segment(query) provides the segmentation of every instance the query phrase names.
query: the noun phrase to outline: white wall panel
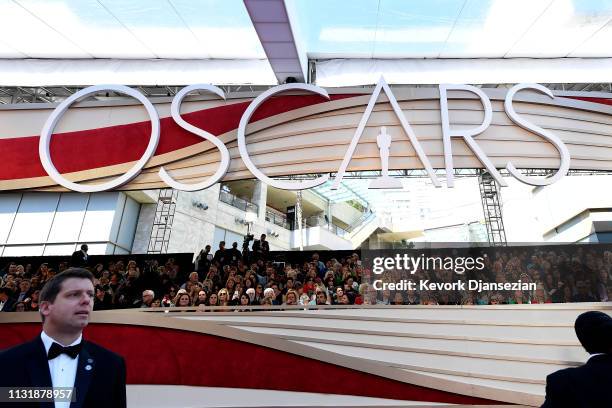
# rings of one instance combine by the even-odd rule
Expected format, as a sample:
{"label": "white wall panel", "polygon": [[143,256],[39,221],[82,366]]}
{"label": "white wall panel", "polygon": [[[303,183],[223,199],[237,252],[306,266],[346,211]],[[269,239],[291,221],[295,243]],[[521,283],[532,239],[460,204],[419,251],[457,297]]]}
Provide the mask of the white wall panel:
{"label": "white wall panel", "polygon": [[[129,253],[133,242],[140,206],[138,202],[120,192],[90,194],[70,193],[39,193],[7,194],[0,197],[0,243],[12,244],[0,249],[0,255],[9,256],[54,255],[70,255],[80,243],[88,243],[91,254]],[[123,249],[116,249],[114,243],[120,245]]]}
{"label": "white wall panel", "polygon": [[242,243],[244,238],[242,235],[235,233],[231,231],[226,231],[225,237],[226,245],[227,248],[231,248],[233,242],[237,242],[238,244],[238,248],[241,249],[242,247]]}
{"label": "white wall panel", "polygon": [[212,244],[212,252],[216,251],[219,247],[219,243],[225,239],[225,234],[226,230],[223,229],[218,227],[215,227],[213,243]]}
{"label": "white wall panel", "polygon": [[77,242],[79,238],[79,234],[82,224],[90,194],[70,193],[62,193],[60,200],[48,240],[48,242]]}
{"label": "white wall panel", "polygon": [[118,246],[114,246],[114,254],[117,255],[126,255],[131,253]]}
{"label": "white wall panel", "polygon": [[104,255],[113,254],[113,252],[114,246],[111,244],[103,243],[100,243],[96,244],[88,244],[88,249],[89,247],[88,254],[91,255]]}
{"label": "white wall panel", "polygon": [[107,241],[109,240],[118,198],[120,193],[113,192],[103,193],[93,194],[90,199],[79,239],[79,242],[96,241]]}
{"label": "white wall panel", "polygon": [[109,235],[109,240],[112,242],[116,242],[118,238],[120,226],[125,205],[127,196],[123,193],[119,193],[117,199],[115,203],[114,216],[113,218]]}
{"label": "white wall panel", "polygon": [[45,242],[49,234],[55,210],[57,206],[60,194],[58,193],[25,193],[14,222],[13,227],[8,238],[7,243],[15,243],[13,244],[40,242]]}
{"label": "white wall panel", "polygon": [[74,252],[76,248],[76,244],[47,244],[44,249],[43,255],[52,256],[59,255],[61,256],[66,255],[70,255]]}
{"label": "white wall panel", "polygon": [[0,196],[0,243],[4,243],[8,237],[9,232],[22,196],[22,194],[4,194]]}
{"label": "white wall panel", "polygon": [[[126,196],[126,200],[123,209],[123,213],[121,217],[115,216],[121,219],[118,234],[115,242],[122,247],[131,250],[134,239],[140,208],[140,204],[133,199]],[[114,253],[119,253],[116,249]]]}
{"label": "white wall panel", "polygon": [[7,256],[39,256],[43,254],[43,245],[20,245],[16,246],[6,246],[2,255],[6,257]]}

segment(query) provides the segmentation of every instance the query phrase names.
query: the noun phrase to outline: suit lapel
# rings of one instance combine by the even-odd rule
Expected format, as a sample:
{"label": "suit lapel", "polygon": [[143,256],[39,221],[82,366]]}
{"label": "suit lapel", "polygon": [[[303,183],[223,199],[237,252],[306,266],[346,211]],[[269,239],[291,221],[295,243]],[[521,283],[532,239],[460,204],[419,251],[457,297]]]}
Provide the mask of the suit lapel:
{"label": "suit lapel", "polygon": [[[52,387],[52,382],[48,364],[47,354],[41,338],[39,336],[31,342],[32,351],[26,363],[28,367],[28,371],[32,382],[31,387]],[[54,403],[48,402],[39,404],[41,407],[50,408],[54,408]]]}
{"label": "suit lapel", "polygon": [[84,406],[84,402],[89,388],[95,367],[95,362],[93,358],[87,350],[87,342],[83,339],[83,346],[79,358],[74,387],[76,395],[76,401],[71,403],[71,408],[79,408]]}

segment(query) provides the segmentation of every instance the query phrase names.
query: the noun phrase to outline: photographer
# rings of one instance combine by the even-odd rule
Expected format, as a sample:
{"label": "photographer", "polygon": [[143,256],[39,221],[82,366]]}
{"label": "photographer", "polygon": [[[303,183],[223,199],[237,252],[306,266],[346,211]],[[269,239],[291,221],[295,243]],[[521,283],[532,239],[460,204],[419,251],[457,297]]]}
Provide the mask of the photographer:
{"label": "photographer", "polygon": [[257,260],[261,260],[265,261],[268,257],[269,251],[270,251],[269,244],[266,240],[266,234],[262,234],[259,240],[255,240],[252,247],[253,255]]}
{"label": "photographer", "polygon": [[226,252],[228,252],[229,263],[234,266],[238,265],[238,262],[242,260],[242,256],[241,252],[237,249],[238,243],[233,241],[232,248]]}
{"label": "photographer", "polygon": [[242,248],[242,259],[246,265],[247,264],[253,261],[253,259],[251,259],[249,246],[250,242],[254,240],[254,235],[252,234],[248,234],[244,236]]}
{"label": "photographer", "polygon": [[208,272],[213,259],[213,256],[211,252],[211,245],[206,245],[204,249],[201,250],[196,258],[194,268],[198,272],[199,280],[203,280]]}
{"label": "photographer", "polygon": [[221,241],[219,244],[219,248],[215,253],[213,260],[217,265],[221,267],[229,263],[228,262],[227,252],[225,248],[225,241]]}

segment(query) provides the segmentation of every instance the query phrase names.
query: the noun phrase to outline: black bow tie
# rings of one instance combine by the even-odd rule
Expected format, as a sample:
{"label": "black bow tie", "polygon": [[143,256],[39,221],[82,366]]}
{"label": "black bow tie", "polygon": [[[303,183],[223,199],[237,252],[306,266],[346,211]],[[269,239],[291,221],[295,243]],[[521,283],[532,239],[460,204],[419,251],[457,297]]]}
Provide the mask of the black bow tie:
{"label": "black bow tie", "polygon": [[48,361],[55,358],[62,354],[65,354],[69,356],[73,359],[78,356],[82,348],[82,342],[78,344],[72,346],[64,347],[54,342],[51,346],[48,353]]}

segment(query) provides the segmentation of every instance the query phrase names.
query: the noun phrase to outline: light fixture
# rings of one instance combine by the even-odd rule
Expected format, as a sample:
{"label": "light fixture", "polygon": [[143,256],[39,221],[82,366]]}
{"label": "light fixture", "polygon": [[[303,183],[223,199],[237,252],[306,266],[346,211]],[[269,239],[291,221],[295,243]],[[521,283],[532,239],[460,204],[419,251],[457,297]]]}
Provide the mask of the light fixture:
{"label": "light fixture", "polygon": [[202,210],[206,210],[208,209],[208,205],[206,203],[200,202],[196,200],[192,200],[192,206],[196,207],[197,208]]}
{"label": "light fixture", "polygon": [[246,212],[245,220],[247,223],[251,223],[257,220],[258,216],[257,213],[251,212]]}
{"label": "light fixture", "polygon": [[280,234],[277,232],[271,229],[267,229],[267,234],[271,236],[277,238],[275,237],[279,237]]}

